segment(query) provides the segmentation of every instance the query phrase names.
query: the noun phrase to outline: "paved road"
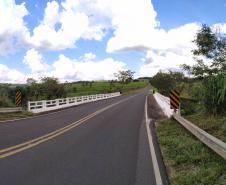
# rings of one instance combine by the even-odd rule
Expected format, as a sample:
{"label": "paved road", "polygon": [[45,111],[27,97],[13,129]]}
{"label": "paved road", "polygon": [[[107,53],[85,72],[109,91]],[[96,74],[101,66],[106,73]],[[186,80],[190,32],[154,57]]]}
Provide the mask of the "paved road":
{"label": "paved road", "polygon": [[[55,113],[34,118],[11,122],[0,123],[0,150],[9,147],[31,140],[67,126],[74,122],[86,117],[94,112],[99,113],[78,125],[52,138],[38,144],[33,147],[26,145],[27,148],[0,159],[0,185],[149,185],[147,184],[155,185],[155,180],[145,127],[144,110],[145,100],[147,93],[147,89],[141,93],[135,95],[123,96],[112,99],[85,104]],[[106,107],[109,107],[105,110],[101,110]],[[103,112],[95,112],[100,110]]]}

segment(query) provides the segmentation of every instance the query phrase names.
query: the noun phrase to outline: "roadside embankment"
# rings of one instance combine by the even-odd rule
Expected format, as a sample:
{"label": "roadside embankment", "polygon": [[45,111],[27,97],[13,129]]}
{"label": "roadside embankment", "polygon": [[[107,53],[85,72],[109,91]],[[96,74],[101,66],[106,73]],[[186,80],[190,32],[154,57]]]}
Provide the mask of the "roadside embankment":
{"label": "roadside embankment", "polygon": [[157,134],[164,160],[166,166],[167,166],[169,178],[172,185],[226,185],[226,161],[203,144],[178,123],[174,120],[170,119],[157,123]]}
{"label": "roadside embankment", "polygon": [[[220,156],[214,152],[189,132],[181,125],[177,121],[173,119],[168,119],[163,121],[158,122],[156,126],[158,141],[159,141],[164,160],[165,165],[166,165],[169,178],[172,185],[226,185],[226,161]],[[226,138],[226,121],[225,117],[211,117],[202,113],[197,114],[184,117],[194,124],[208,133],[225,142]]]}

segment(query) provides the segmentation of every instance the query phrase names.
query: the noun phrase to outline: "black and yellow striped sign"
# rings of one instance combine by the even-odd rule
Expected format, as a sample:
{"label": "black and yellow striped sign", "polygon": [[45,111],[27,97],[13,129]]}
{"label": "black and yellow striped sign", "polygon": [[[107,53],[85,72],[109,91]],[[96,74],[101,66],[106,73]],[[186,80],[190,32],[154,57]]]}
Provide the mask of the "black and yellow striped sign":
{"label": "black and yellow striped sign", "polygon": [[180,103],[180,93],[178,91],[174,90],[173,90],[171,91],[170,92],[170,108],[173,109],[179,109]]}
{"label": "black and yellow striped sign", "polygon": [[19,89],[16,93],[15,102],[17,107],[22,106],[22,94],[20,90]]}

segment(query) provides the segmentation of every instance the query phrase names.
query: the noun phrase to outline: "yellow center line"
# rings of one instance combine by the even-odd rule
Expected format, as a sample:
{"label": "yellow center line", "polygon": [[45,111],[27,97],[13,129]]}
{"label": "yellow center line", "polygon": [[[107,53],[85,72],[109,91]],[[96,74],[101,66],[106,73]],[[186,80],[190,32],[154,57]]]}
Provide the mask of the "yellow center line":
{"label": "yellow center line", "polygon": [[105,107],[79,120],[68,125],[64,127],[49,133],[35,139],[10,147],[0,150],[0,159],[3,158],[10,156],[23,151],[27,149],[31,148],[40,144],[44,142],[54,138],[80,125],[86,121],[101,113],[106,110],[119,104],[135,96],[137,95],[135,95],[133,96],[132,96],[120,101]]}

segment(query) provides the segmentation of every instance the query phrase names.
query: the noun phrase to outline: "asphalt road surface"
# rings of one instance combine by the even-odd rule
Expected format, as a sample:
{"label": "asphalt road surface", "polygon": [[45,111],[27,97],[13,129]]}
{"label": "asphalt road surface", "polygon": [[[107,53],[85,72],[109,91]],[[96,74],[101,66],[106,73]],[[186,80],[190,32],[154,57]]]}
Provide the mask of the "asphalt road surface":
{"label": "asphalt road surface", "polygon": [[[29,119],[0,123],[0,185],[155,185],[156,183],[148,141],[145,126],[145,114],[144,110],[145,101],[148,91],[147,89],[135,95],[123,96],[115,98],[81,105],[57,112]],[[12,147],[6,151],[4,148]]]}

